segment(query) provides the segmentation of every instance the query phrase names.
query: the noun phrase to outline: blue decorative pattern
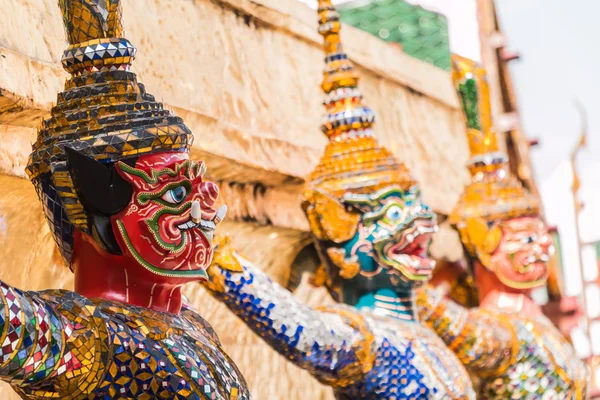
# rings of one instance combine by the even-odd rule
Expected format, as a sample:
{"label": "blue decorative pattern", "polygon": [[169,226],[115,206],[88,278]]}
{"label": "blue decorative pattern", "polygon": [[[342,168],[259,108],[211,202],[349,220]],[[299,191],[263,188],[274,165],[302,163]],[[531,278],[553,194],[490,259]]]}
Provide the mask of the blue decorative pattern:
{"label": "blue decorative pattern", "polygon": [[235,272],[212,266],[212,273],[220,274],[223,279],[224,287],[222,291],[216,290],[212,293],[222,301],[256,333],[280,353],[302,368],[308,370],[320,381],[333,387],[337,399],[475,399],[474,393],[465,369],[432,331],[416,323],[407,323],[387,317],[380,317],[342,304],[329,309],[315,310],[301,303],[288,291],[273,282],[263,273],[241,257],[236,255],[243,267],[243,272]]}

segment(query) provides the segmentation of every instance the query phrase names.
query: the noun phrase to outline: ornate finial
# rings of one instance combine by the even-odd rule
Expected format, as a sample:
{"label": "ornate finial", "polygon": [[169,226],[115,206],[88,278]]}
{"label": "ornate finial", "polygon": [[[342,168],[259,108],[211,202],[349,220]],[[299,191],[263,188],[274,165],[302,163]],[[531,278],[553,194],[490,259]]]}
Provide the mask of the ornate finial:
{"label": "ornate finial", "polygon": [[343,49],[340,37],[341,26],[339,13],[332,4],[330,0],[321,0],[318,7],[319,21],[319,33],[324,37],[324,41],[326,58],[326,68],[324,74],[324,79],[322,85],[323,90],[328,93],[339,88],[356,88],[358,84],[359,79],[352,65]]}
{"label": "ornate finial", "polygon": [[465,246],[470,253],[481,257],[489,246],[485,241],[494,235],[488,233],[489,225],[496,221],[527,215],[539,215],[538,199],[531,195],[510,172],[507,155],[499,150],[496,135],[492,128],[490,97],[486,74],[483,67],[471,60],[453,54],[452,59],[453,70],[452,77],[463,106],[466,122],[467,133],[471,154],[471,159],[468,166],[472,176],[472,181],[467,187],[450,217],[450,222],[458,228]]}
{"label": "ornate finial", "polygon": [[123,36],[123,29],[121,0],[59,0],[59,5],[62,11],[68,42],[72,45],[96,39],[109,38],[118,38]]}
{"label": "ornate finial", "polygon": [[471,164],[477,164],[484,162],[496,164],[506,162],[506,156],[499,151],[496,133],[492,129],[491,107],[489,87],[485,70],[482,66],[472,60],[453,54],[452,59],[452,78],[463,107],[467,128],[467,135],[472,159]]}
{"label": "ornate finial", "polygon": [[135,57],[136,49],[127,39],[122,38],[123,30],[121,0],[58,0],[62,12],[68,40],[70,45],[63,54],[62,60],[63,68],[75,76],[86,72],[104,70],[128,70]]}
{"label": "ornate finial", "polygon": [[352,139],[372,136],[372,127],[376,117],[372,110],[362,105],[362,95],[358,87],[359,79],[350,60],[343,49],[340,37],[341,22],[338,12],[329,0],[320,0],[318,8],[319,20],[319,33],[324,37],[325,61],[326,65],[322,84],[322,88],[326,95],[324,100],[327,116],[321,130],[333,141],[343,141],[347,139]]}
{"label": "ornate finial", "polygon": [[[472,129],[476,129],[485,132],[490,132],[492,127],[491,118],[491,109],[489,87],[485,69],[479,64],[472,60],[453,54],[452,57],[452,78],[462,103],[466,118],[467,126]],[[490,143],[490,151],[498,151],[497,147]]]}

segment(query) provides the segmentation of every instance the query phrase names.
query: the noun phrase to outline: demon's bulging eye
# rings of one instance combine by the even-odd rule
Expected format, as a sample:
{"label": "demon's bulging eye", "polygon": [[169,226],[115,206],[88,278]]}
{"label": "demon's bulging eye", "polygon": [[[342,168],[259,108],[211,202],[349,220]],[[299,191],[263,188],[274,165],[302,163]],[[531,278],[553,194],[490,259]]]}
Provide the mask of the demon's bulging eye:
{"label": "demon's bulging eye", "polygon": [[403,216],[403,211],[401,207],[397,205],[393,205],[387,209],[385,216],[385,220],[389,222],[396,222],[400,220]]}
{"label": "demon's bulging eye", "polygon": [[187,195],[187,189],[183,186],[178,186],[165,192],[161,198],[168,203],[177,204],[181,203],[186,197]]}
{"label": "demon's bulging eye", "polygon": [[537,241],[537,235],[529,235],[531,236],[527,236],[520,239],[521,243],[525,245],[530,244],[531,244]]}

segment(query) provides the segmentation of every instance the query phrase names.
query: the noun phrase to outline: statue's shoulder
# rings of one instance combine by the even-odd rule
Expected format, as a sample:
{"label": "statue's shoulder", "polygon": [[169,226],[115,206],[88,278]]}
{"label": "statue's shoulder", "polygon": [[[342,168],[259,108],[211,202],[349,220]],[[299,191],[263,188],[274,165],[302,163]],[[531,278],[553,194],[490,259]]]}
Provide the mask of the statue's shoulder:
{"label": "statue's shoulder", "polygon": [[26,292],[29,297],[42,300],[46,305],[64,307],[69,309],[73,307],[90,306],[94,305],[93,301],[73,291],[61,289],[48,289],[50,290],[36,291],[30,291]]}
{"label": "statue's shoulder", "polygon": [[184,301],[182,305],[181,315],[194,326],[197,330],[201,331],[204,335],[213,341],[220,346],[220,341],[217,334],[209,322],[204,319],[193,307],[188,300],[184,298]]}

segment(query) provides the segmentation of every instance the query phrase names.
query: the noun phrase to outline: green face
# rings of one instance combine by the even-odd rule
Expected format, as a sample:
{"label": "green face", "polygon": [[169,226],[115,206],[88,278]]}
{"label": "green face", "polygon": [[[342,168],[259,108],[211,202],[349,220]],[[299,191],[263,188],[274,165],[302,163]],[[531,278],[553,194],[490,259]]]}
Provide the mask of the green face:
{"label": "green face", "polygon": [[353,238],[340,244],[329,242],[323,243],[322,247],[331,264],[340,269],[344,297],[350,297],[353,290],[360,291],[387,288],[399,288],[410,289],[430,279],[434,266],[434,261],[429,259],[426,255],[431,238],[437,227],[434,214],[422,201],[420,193],[416,186],[406,191],[394,186],[369,195],[347,194],[342,200],[347,206],[358,210],[361,214],[356,233]]}

